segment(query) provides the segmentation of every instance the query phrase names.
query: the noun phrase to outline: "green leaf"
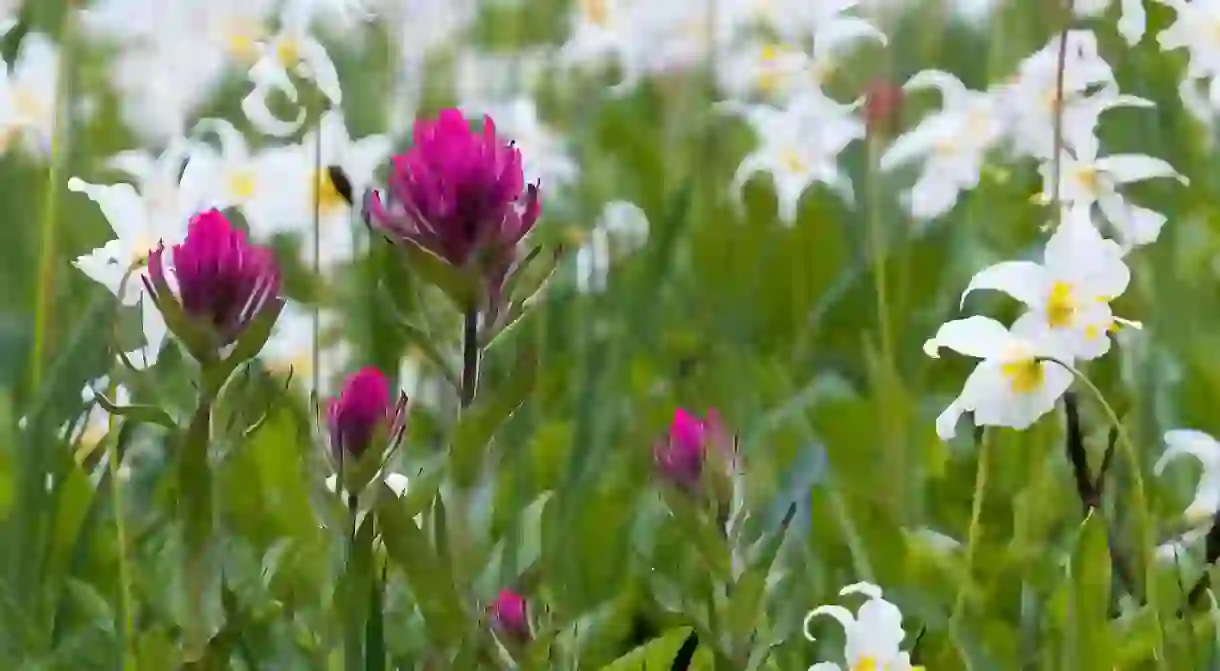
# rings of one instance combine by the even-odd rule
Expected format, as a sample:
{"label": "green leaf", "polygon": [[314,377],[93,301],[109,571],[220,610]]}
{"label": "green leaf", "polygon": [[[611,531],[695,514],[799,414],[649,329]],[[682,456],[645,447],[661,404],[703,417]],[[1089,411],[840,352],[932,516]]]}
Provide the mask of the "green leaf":
{"label": "green leaf", "polygon": [[699,555],[711,571],[711,577],[720,582],[726,582],[731,579],[730,550],[724,537],[720,535],[706,515],[701,514],[694,502],[681,491],[669,487],[662,489],[662,495],[669,510],[683,535],[692,543]]}
{"label": "green leaf", "polygon": [[164,427],[171,430],[177,430],[177,424],[169,414],[157,406],[147,405],[135,405],[117,406],[103,394],[97,393],[95,397],[97,404],[110,414],[125,417],[137,424],[152,424]]}
{"label": "green leaf", "polygon": [[498,390],[485,392],[472,407],[463,412],[455,431],[451,450],[451,462],[455,479],[459,486],[469,486],[475,482],[483,462],[484,450],[500,427],[521,406],[532,391],[536,380],[537,368],[537,355],[531,350],[521,354],[511,375]]}
{"label": "green leaf", "polygon": [[644,645],[637,648],[604,667],[600,671],[671,671],[675,657],[692,631],[692,627],[680,627],[670,631]]}
{"label": "green leaf", "polygon": [[476,272],[456,267],[444,259],[409,241],[395,242],[395,247],[402,250],[407,267],[417,274],[423,280],[439,289],[452,300],[459,311],[466,312],[476,302],[480,277]]}
{"label": "green leaf", "polygon": [[465,627],[464,610],[450,573],[434,552],[426,535],[406,513],[402,503],[390,494],[377,497],[376,516],[381,529],[381,536],[390,559],[403,573],[417,601],[432,637],[446,645],[452,646],[460,643]]}
{"label": "green leaf", "polygon": [[1111,671],[1113,667],[1113,640],[1108,614],[1110,605],[1111,571],[1106,522],[1103,516],[1094,509],[1082,525],[1077,545],[1071,561],[1072,588],[1070,605],[1074,662],[1071,668],[1083,671]]}
{"label": "green leaf", "polygon": [[411,323],[399,315],[393,322],[398,331],[403,335],[407,343],[418,348],[428,360],[440,370],[445,378],[457,389],[458,383],[458,378],[449,362],[433,341],[421,328]]}

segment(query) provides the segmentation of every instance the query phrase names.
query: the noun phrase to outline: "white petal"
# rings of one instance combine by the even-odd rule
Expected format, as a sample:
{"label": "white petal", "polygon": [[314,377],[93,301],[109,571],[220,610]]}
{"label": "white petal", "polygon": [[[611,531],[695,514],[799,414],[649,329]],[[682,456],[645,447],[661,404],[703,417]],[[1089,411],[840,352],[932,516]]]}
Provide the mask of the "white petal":
{"label": "white petal", "polygon": [[807,639],[814,640],[809,630],[809,626],[813,618],[820,616],[828,616],[834,619],[840,623],[846,631],[850,632],[855,625],[855,618],[849,610],[841,606],[835,605],[823,605],[809,612],[806,616],[804,623],[804,630]]}
{"label": "white petal", "polygon": [[1032,307],[1040,306],[1044,303],[1050,284],[1050,279],[1043,265],[1027,261],[1011,261],[996,264],[982,270],[973,277],[961,297],[960,305],[964,306],[966,298],[972,291],[983,289],[999,290]]}
{"label": "white petal", "polygon": [[840,590],[840,595],[845,596],[853,594],[861,594],[871,599],[882,599],[882,591],[880,587],[874,584],[867,582],[858,582],[853,584],[846,586]]}
{"label": "white petal", "polygon": [[333,493],[337,493],[338,476],[335,474],[326,478],[325,485],[328,490]]}
{"label": "white petal", "polygon": [[1122,13],[1117,25],[1118,32],[1124,37],[1129,45],[1133,46],[1141,40],[1146,30],[1146,15],[1143,5],[1143,0],[1121,0]]}
{"label": "white petal", "polygon": [[1155,178],[1168,177],[1176,178],[1185,185],[1190,181],[1184,176],[1180,175],[1169,163],[1163,160],[1140,154],[1119,154],[1103,157],[1096,160],[1095,165],[1098,170],[1106,173],[1119,183],[1127,183]]}
{"label": "white petal", "polygon": [[254,89],[242,100],[241,105],[242,111],[254,127],[265,134],[277,137],[286,137],[296,132],[305,121],[306,115],[304,108],[299,108],[297,118],[292,121],[285,121],[278,118],[273,115],[267,105],[267,97],[272,90],[265,86],[256,85]]}
{"label": "white petal", "polygon": [[333,62],[322,45],[313,39],[303,39],[301,43],[301,60],[309,67],[309,73],[322,93],[327,97],[331,104],[337,106],[342,103],[342,93],[338,75]]}
{"label": "white petal", "polygon": [[1201,461],[1205,470],[1220,472],[1220,443],[1207,433],[1197,430],[1179,429],[1166,432],[1164,436],[1164,440],[1168,447],[1158,460],[1154,466],[1154,473],[1160,475],[1169,462],[1183,455],[1192,455]]}
{"label": "white petal", "polygon": [[936,70],[924,70],[911,77],[904,85],[907,90],[913,89],[936,88],[942,96],[943,108],[956,108],[964,105],[968,96],[968,90],[962,82],[954,75],[944,71]]}
{"label": "white petal", "polygon": [[386,485],[393,491],[396,496],[401,497],[408,491],[409,483],[409,479],[405,476],[399,473],[392,472],[385,475],[384,480]]}
{"label": "white petal", "polygon": [[147,219],[144,203],[132,185],[124,183],[109,185],[99,185],[87,183],[74,176],[68,180],[67,186],[70,191],[83,193],[97,204],[116,236],[122,239],[130,239],[138,237],[147,230]]}
{"label": "white petal", "polygon": [[963,355],[984,359],[998,356],[1013,342],[1013,338],[1001,323],[991,318],[980,316],[974,316],[963,319],[950,321],[942,325],[935,336],[924,344],[924,350],[929,356],[938,357],[939,348],[946,347]]}

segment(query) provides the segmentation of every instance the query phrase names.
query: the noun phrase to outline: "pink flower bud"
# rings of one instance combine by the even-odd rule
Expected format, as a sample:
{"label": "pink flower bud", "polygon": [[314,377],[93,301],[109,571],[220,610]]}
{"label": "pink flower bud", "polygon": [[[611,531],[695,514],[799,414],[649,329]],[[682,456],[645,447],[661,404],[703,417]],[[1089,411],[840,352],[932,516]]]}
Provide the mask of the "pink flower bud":
{"label": "pink flower bud", "polygon": [[[190,221],[185,239],[171,248],[171,268],[166,267],[164,242],[149,253],[148,272],[142,279],[160,308],[163,301],[176,301],[189,319],[210,329],[214,347],[223,347],[236,341],[251,322],[266,310],[279,309],[280,273],[270,250],[250,244],[241,230],[233,228],[222,213],[214,209],[198,214]],[[175,282],[177,296],[172,295]]]}
{"label": "pink flower bud", "polygon": [[488,609],[492,625],[495,630],[506,637],[518,641],[526,641],[530,639],[531,635],[527,614],[527,604],[525,598],[512,590],[505,589],[493,600]]}
{"label": "pink flower bud", "polygon": [[706,419],[701,419],[680,408],[675,411],[673,420],[670,425],[668,436],[654,447],[654,459],[661,476],[672,484],[687,489],[698,487],[710,449],[723,449],[727,442],[727,435],[717,413],[713,410],[708,412]]}
{"label": "pink flower bud", "polygon": [[475,132],[458,109],[443,109],[435,121],[418,120],[413,129],[414,145],[405,154],[394,156],[385,195],[373,189],[365,195],[364,214],[366,221],[393,241],[413,243],[460,267],[472,262],[480,266],[489,285],[498,283],[515,258],[517,243],[533,228],[541,211],[538,186],[524,184],[521,151],[497,137],[493,119],[485,116],[481,132]]}
{"label": "pink flower bud", "polygon": [[396,401],[392,398],[387,380],[376,368],[363,368],[346,380],[339,396],[328,400],[326,411],[326,418],[332,456],[338,463],[342,455],[359,459],[376,440],[386,440],[388,446],[398,445],[405,429],[407,397],[401,393]]}
{"label": "pink flower bud", "polygon": [[888,135],[898,123],[905,97],[905,93],[902,88],[882,79],[873,80],[866,88],[865,93],[864,114],[869,135],[877,134]]}

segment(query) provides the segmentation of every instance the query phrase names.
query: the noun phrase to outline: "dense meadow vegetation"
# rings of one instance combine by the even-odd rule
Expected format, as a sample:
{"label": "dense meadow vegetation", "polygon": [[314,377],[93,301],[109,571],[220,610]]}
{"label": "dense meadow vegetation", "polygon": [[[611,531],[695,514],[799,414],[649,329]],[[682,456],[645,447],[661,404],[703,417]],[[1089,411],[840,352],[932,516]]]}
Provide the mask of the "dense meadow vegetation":
{"label": "dense meadow vegetation", "polygon": [[1220,615],[1209,574],[1220,548],[1220,256],[1216,119],[1220,109],[1220,0],[0,0],[0,221],[0,669],[639,670],[815,671],[1220,669]]}

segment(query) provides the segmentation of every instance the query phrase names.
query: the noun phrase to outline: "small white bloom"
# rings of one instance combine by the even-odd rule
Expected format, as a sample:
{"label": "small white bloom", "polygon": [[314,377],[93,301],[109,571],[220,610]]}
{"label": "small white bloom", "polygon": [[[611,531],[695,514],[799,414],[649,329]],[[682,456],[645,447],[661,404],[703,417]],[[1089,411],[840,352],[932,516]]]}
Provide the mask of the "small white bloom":
{"label": "small white bloom", "polygon": [[[1097,157],[1097,144],[1085,142],[1078,145],[1075,155],[1064,150],[1060,160],[1058,195],[1062,206],[1089,209],[1096,203],[1126,248],[1145,245],[1155,241],[1167,217],[1161,213],[1129,203],[1119,191],[1119,187],[1135,182],[1156,178],[1175,178],[1184,185],[1190,181],[1180,174],[1166,161],[1141,154],[1119,154]],[[1050,201],[1055,193],[1054,181],[1055,169],[1054,163],[1045,163],[1039,168],[1044,184],[1041,196],[1045,201]]]}
{"label": "small white bloom", "polygon": [[[816,608],[807,614],[803,624],[803,630],[807,640],[816,640],[809,629],[813,620],[820,616],[827,616],[835,620],[843,627],[846,639],[844,656],[847,670],[882,669],[889,671],[913,671],[909,653],[901,650],[900,646],[906,635],[902,625],[902,614],[896,605],[884,599],[880,587],[867,583],[858,583],[842,588],[840,595],[861,594],[867,599],[854,616],[847,608],[837,605],[827,605]],[[839,671],[844,667],[828,662],[823,662],[810,667],[810,671]]]}
{"label": "small white bloom", "polygon": [[762,105],[729,106],[741,111],[759,138],[760,145],[742,160],[735,174],[732,189],[739,196],[746,183],[758,172],[770,172],[774,181],[780,219],[789,226],[795,222],[799,200],[809,185],[815,182],[825,183],[844,199],[850,201],[854,199],[851,181],[838,169],[837,157],[847,145],[865,135],[865,124],[853,114],[859,105],[841,105],[816,91],[792,101],[785,109]]}
{"label": "small white bloom", "polygon": [[903,87],[908,90],[935,88],[941,93],[943,104],[940,112],[926,118],[910,131],[897,138],[882,156],[879,163],[882,170],[890,170],[912,161],[922,159],[923,171],[915,186],[903,196],[908,209],[917,219],[931,219],[948,212],[956,202],[960,192],[977,186],[986,153],[1000,138],[1004,129],[999,117],[994,97],[987,93],[968,90],[954,75],[940,71],[928,70],[916,74]]}
{"label": "small white bloom", "polygon": [[937,358],[942,347],[982,360],[965,382],[962,392],[936,420],[937,433],[944,441],[955,437],[957,422],[963,414],[970,412],[974,423],[979,426],[1001,426],[1023,430],[1054,408],[1056,402],[1070,386],[1073,374],[1058,363],[1043,359],[1050,356],[1070,366],[1074,363],[1071,357],[1037,320],[1024,319],[1016,322],[1011,331],[995,320],[980,315],[945,323],[924,346],[925,353]]}
{"label": "small white bloom", "polygon": [[1183,514],[1188,523],[1195,524],[1206,522],[1220,509],[1220,443],[1206,433],[1195,430],[1174,430],[1166,433],[1163,438],[1168,447],[1155,464],[1154,471],[1158,476],[1163,472],[1168,463],[1184,455],[1189,455],[1198,459],[1202,466],[1202,471],[1194,498]]}
{"label": "small white bloom", "polygon": [[310,34],[308,21],[288,9],[285,13],[280,32],[258,45],[259,57],[248,73],[254,89],[242,100],[242,109],[253,125],[265,134],[282,137],[293,134],[305,120],[305,109],[300,107],[296,120],[284,121],[273,115],[267,105],[268,96],[275,91],[281,92],[294,104],[298,102],[299,95],[289,73],[313,82],[333,107],[342,103],[342,94],[337,71],[325,47]]}
{"label": "small white bloom", "polygon": [[[1121,0],[1121,16],[1117,24],[1118,31],[1129,45],[1133,46],[1141,40],[1146,30],[1146,13],[1143,7],[1143,0]],[[1077,17],[1096,17],[1104,13],[1108,7],[1112,4],[1112,0],[1076,0],[1073,6],[1073,11]]]}
{"label": "small white bloom", "polygon": [[1087,210],[1076,210],[1065,219],[1046,244],[1042,263],[1027,261],[1009,261],[990,266],[975,275],[962,295],[962,304],[971,292],[981,289],[992,289],[1002,291],[1024,303],[1030,309],[1022,319],[1032,319],[1058,339],[1061,347],[1073,358],[1089,360],[1103,356],[1110,348],[1109,332],[1116,322],[1108,304],[1124,292],[1130,280],[1130,271],[1123,260],[1123,250],[1116,242],[1104,239],[1092,224]]}
{"label": "small white bloom", "polygon": [[802,91],[816,84],[813,80],[813,61],[809,55],[797,48],[780,43],[751,41],[740,46],[717,64],[717,75],[720,86],[730,99],[746,101],[756,97],[779,104],[783,104]]}
{"label": "small white bloom", "polygon": [[44,157],[49,156],[55,121],[59,55],[58,48],[47,36],[32,32],[24,37],[11,72],[6,65],[0,73],[0,151],[6,150],[14,140],[21,140],[30,154]]}

